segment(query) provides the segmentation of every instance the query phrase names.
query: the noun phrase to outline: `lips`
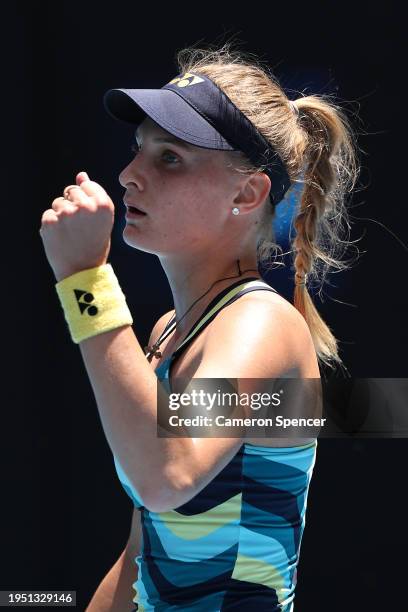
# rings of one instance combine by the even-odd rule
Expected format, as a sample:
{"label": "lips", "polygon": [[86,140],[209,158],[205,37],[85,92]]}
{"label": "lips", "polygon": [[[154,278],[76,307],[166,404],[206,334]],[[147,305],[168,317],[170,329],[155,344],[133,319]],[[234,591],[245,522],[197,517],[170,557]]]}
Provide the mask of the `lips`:
{"label": "lips", "polygon": [[127,214],[129,214],[133,216],[141,216],[146,215],[145,211],[144,211],[138,207],[133,204],[132,204],[125,198],[124,197],[123,202],[127,209]]}
{"label": "lips", "polygon": [[147,214],[145,212],[133,206],[129,205],[127,205],[127,209],[129,213],[134,214],[138,214],[143,215]]}

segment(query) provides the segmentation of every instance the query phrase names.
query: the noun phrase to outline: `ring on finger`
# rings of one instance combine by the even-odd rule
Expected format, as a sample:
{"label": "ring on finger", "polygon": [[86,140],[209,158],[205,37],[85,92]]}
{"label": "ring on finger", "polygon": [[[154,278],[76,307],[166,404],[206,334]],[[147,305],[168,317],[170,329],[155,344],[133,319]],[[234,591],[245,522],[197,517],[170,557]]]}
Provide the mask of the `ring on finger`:
{"label": "ring on finger", "polygon": [[63,195],[64,199],[71,201],[70,200],[69,196],[70,194],[70,190],[74,188],[81,188],[77,185],[72,185],[74,186],[70,186],[64,189]]}

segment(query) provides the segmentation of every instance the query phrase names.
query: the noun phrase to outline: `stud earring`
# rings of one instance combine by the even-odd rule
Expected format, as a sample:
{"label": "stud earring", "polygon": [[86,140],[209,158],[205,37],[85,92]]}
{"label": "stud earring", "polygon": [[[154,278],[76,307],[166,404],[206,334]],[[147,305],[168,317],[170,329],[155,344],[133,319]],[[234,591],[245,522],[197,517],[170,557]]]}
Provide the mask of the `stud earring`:
{"label": "stud earring", "polygon": [[237,215],[238,215],[240,211],[239,212],[239,208],[235,207],[233,208],[232,209],[232,214]]}

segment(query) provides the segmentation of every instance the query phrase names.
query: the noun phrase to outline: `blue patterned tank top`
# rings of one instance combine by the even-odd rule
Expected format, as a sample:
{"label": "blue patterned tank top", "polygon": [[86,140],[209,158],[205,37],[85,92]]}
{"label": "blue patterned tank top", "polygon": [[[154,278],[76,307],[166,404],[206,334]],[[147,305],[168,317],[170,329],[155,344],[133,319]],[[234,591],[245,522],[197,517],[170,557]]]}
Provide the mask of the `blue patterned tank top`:
{"label": "blue patterned tank top", "polygon": [[[177,612],[236,612],[246,610],[261,612],[294,612],[294,598],[301,541],[304,529],[308,492],[316,457],[317,440],[307,445],[292,447],[268,447],[243,443],[233,458],[211,482],[188,502],[170,511],[156,513],[146,509],[115,456],[114,461],[119,480],[135,506],[141,511],[142,539],[141,553],[135,558],[139,574],[133,585],[135,592],[133,600],[138,611]],[[170,388],[170,369],[176,355],[187,346],[196,333],[202,330],[223,307],[249,290],[272,289],[262,281],[246,280],[220,293],[211,303],[178,350],[155,370],[157,377]]]}

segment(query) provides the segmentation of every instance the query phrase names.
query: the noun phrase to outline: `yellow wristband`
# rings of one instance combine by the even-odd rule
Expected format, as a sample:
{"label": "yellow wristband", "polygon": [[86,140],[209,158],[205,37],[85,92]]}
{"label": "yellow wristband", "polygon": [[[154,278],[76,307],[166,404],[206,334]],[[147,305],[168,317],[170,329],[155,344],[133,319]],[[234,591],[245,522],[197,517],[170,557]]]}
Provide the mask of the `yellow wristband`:
{"label": "yellow wristband", "polygon": [[78,343],[85,339],[125,325],[132,325],[133,320],[117,278],[110,263],[81,271],[62,280],[55,285],[73,341]]}

